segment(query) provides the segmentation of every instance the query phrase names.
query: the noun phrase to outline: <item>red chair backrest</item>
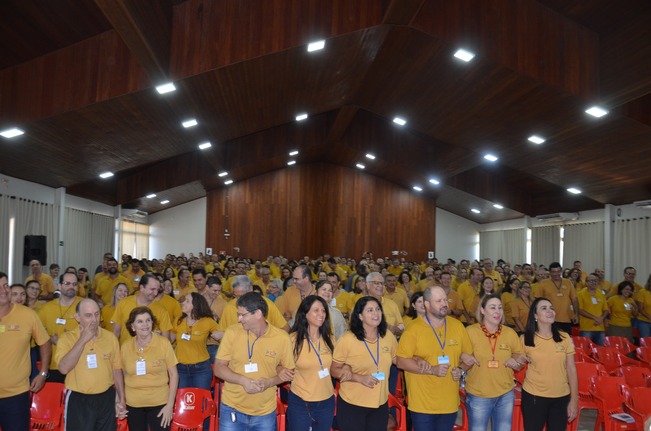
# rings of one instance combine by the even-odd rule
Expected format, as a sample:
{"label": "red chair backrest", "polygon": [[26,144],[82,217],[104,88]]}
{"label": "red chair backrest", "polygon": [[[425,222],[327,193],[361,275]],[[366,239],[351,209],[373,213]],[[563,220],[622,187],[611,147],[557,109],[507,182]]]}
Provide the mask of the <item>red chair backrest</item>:
{"label": "red chair backrest", "polygon": [[528,364],[526,362],[525,364],[520,370],[516,371],[514,371],[514,379],[521,385],[523,384],[526,374],[526,372],[528,368]]}
{"label": "red chair backrest", "polygon": [[622,366],[616,370],[616,375],[623,377],[629,387],[651,387],[651,370],[645,367],[631,366]]}
{"label": "red chair backrest", "polygon": [[581,336],[572,336],[572,340],[575,348],[577,350],[584,350],[587,352],[591,352],[593,346],[595,345],[590,338]]}
{"label": "red chair backrest", "polygon": [[592,377],[592,391],[596,399],[598,399],[603,405],[605,412],[615,412],[622,411],[622,407],[625,401],[625,395],[624,388],[627,387],[623,378],[614,376],[604,376],[601,375]]}
{"label": "red chair backrest", "polygon": [[636,350],[636,355],[639,360],[646,363],[647,365],[651,365],[651,347],[638,347]]}
{"label": "red chair backrest", "polygon": [[626,337],[620,336],[606,336],[604,339],[604,347],[613,347],[619,350],[625,354],[630,353],[635,350],[636,346],[629,341]]}
{"label": "red chair backrest", "polygon": [[39,392],[35,393],[32,399],[30,414],[31,420],[31,429],[59,429],[62,423],[65,403],[65,385],[61,383],[57,383],[47,382]]}
{"label": "red chair backrest", "polygon": [[203,430],[203,421],[208,418],[214,423],[215,419],[216,407],[211,394],[208,390],[196,388],[184,388],[178,389],[175,402],[171,427],[172,431],[179,430],[179,431],[191,429],[198,430]]}
{"label": "red chair backrest", "polygon": [[646,417],[651,414],[651,388],[647,387],[637,387],[633,388],[626,388],[629,395],[626,400],[627,405],[630,405],[632,408]]}
{"label": "red chair backrest", "polygon": [[651,347],[651,337],[641,337],[639,340],[640,347]]}
{"label": "red chair backrest", "polygon": [[612,347],[608,347],[595,346],[593,349],[593,356],[595,360],[596,360],[604,366],[609,373],[613,371],[622,365],[619,356],[620,352],[616,348]]}
{"label": "red chair backrest", "polygon": [[606,368],[602,364],[585,362],[577,362],[576,365],[578,381],[578,388],[580,394],[589,394],[591,389],[592,381],[593,377],[600,376],[604,376],[608,374]]}

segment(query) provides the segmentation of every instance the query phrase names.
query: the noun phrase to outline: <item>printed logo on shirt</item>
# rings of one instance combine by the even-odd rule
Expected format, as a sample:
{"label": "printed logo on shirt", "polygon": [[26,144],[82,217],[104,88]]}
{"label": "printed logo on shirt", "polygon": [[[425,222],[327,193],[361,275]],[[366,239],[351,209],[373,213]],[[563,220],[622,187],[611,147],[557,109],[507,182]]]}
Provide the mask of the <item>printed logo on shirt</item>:
{"label": "printed logo on shirt", "polygon": [[565,346],[560,345],[556,345],[555,348],[556,352],[565,352],[566,350]]}
{"label": "printed logo on shirt", "polygon": [[270,350],[266,350],[265,352],[265,356],[273,358],[276,358],[277,356],[277,352],[275,351]]}
{"label": "printed logo on shirt", "polygon": [[390,351],[389,347],[387,346],[383,346],[381,350],[382,350],[383,353],[389,353]]}
{"label": "printed logo on shirt", "polygon": [[103,355],[103,359],[106,360],[110,360],[111,358],[111,353],[104,353]]}
{"label": "printed logo on shirt", "polygon": [[162,363],[162,360],[152,360],[151,362],[151,366],[154,367],[161,367]]}
{"label": "printed logo on shirt", "polygon": [[455,345],[459,345],[459,341],[454,339],[450,339],[448,342],[449,345],[451,346]]}
{"label": "printed logo on shirt", "polygon": [[18,324],[10,324],[5,326],[7,332],[8,331],[19,331],[20,329],[20,325]]}
{"label": "printed logo on shirt", "polygon": [[510,350],[510,346],[507,344],[500,344],[499,347],[500,350]]}

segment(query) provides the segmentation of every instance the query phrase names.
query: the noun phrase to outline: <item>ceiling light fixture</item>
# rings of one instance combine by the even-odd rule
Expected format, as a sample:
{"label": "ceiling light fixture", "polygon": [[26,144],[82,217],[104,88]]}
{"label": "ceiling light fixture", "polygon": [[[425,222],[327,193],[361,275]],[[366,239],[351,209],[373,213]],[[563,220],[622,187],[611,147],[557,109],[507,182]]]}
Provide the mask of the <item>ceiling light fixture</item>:
{"label": "ceiling light fixture", "polygon": [[296,121],[302,121],[307,119],[308,118],[308,114],[307,113],[303,113],[301,114],[300,114],[295,117]]}
{"label": "ceiling light fixture", "polygon": [[418,186],[413,186],[413,188],[415,191],[422,192],[422,188]]}
{"label": "ceiling light fixture", "polygon": [[198,147],[200,150],[204,150],[210,148],[212,146],[210,142],[206,142],[199,144]]}
{"label": "ceiling light fixture", "polygon": [[356,166],[358,169],[363,169],[361,170],[365,169],[365,165],[361,164],[362,163],[357,163]]}
{"label": "ceiling light fixture", "polygon": [[170,82],[157,86],[156,85],[156,89],[159,94],[164,94],[175,91],[176,89],[174,83]]}
{"label": "ceiling light fixture", "polygon": [[567,189],[567,191],[573,194],[581,194],[582,192],[581,190],[573,187],[571,187]]}
{"label": "ceiling light fixture", "polygon": [[291,160],[287,162],[287,165],[290,166],[296,164],[296,161],[295,160]]}
{"label": "ceiling light fixture", "polygon": [[0,135],[8,139],[16,137],[24,134],[24,131],[20,129],[14,127],[14,128],[7,129],[0,132]]}
{"label": "ceiling light fixture", "polygon": [[475,56],[475,54],[471,52],[464,49],[458,49],[453,56],[465,62],[468,62],[472,60]]}
{"label": "ceiling light fixture", "polygon": [[198,125],[198,123],[196,119],[190,119],[183,122],[182,121],[182,126],[185,128],[189,128]]}
{"label": "ceiling light fixture", "polygon": [[229,185],[233,183],[233,180],[227,180],[223,183],[226,185]]}
{"label": "ceiling light fixture", "polygon": [[146,198],[151,199],[157,196],[156,195],[156,194],[153,193],[151,194],[146,195]]}
{"label": "ceiling light fixture", "polygon": [[98,176],[103,179],[106,179],[111,177],[114,176],[114,173],[109,171],[102,173]]}
{"label": "ceiling light fixture", "polygon": [[164,200],[159,203],[163,205],[169,204],[170,201],[168,200]]}
{"label": "ceiling light fixture", "polygon": [[395,117],[393,120],[394,123],[400,126],[402,126],[406,125],[407,121],[404,119],[400,117]]}
{"label": "ceiling light fixture", "polygon": [[377,157],[376,156],[370,153],[368,153],[364,156],[368,159],[373,160]]}
{"label": "ceiling light fixture", "polygon": [[502,205],[498,204],[493,204],[493,207],[497,209],[503,209],[504,207]]}
{"label": "ceiling light fixture", "polygon": [[498,159],[499,158],[491,154],[487,154],[483,157],[488,161],[492,162],[496,162]]}
{"label": "ceiling light fixture", "polygon": [[307,49],[308,52],[312,52],[324,49],[325,45],[325,40],[320,40],[318,41],[312,42],[308,44]]}
{"label": "ceiling light fixture", "polygon": [[472,207],[471,211],[476,214],[480,214],[481,212],[480,210],[473,208]]}
{"label": "ceiling light fixture", "polygon": [[594,106],[584,111],[588,114],[593,116],[597,118],[599,118],[608,114],[608,111],[602,108],[597,106]]}
{"label": "ceiling light fixture", "polygon": [[290,156],[295,156],[299,154],[299,151],[298,150],[294,150],[290,152],[289,155]]}
{"label": "ceiling light fixture", "polygon": [[529,141],[535,144],[541,144],[545,142],[545,139],[541,137],[536,135],[533,135],[529,137],[528,140]]}
{"label": "ceiling light fixture", "polygon": [[228,172],[224,171],[219,173],[218,174],[219,177],[223,177],[228,175]]}
{"label": "ceiling light fixture", "polygon": [[434,185],[439,185],[440,183],[441,182],[436,179],[432,178],[433,179],[429,179],[429,182]]}

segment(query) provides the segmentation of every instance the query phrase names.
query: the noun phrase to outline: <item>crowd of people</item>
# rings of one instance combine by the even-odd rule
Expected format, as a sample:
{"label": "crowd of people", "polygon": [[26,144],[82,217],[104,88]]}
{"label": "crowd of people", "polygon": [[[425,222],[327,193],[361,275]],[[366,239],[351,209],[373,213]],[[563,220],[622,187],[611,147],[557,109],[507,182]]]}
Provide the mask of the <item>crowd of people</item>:
{"label": "crowd of people", "polygon": [[278,385],[288,384],[287,428],[291,431],[330,430],[334,422],[341,431],[392,429],[395,413],[388,405],[389,394],[396,391],[400,369],[404,371],[410,418],[415,430],[451,430],[458,416],[460,383],[465,385],[470,430],[510,430],[514,400],[513,373],[527,366],[521,397],[525,430],[560,430],[577,417],[578,398],[572,327],[602,346],[605,334],[633,338],[633,327],[642,336],[651,336],[651,276],[644,287],[635,282],[636,269],[625,267],[622,280],[611,285],[601,268],[587,274],[579,261],[565,271],[557,261],[548,265],[495,263],[490,259],[410,262],[399,258],[375,258],[369,253],[358,260],[327,255],[290,261],[278,255],[256,260],[216,255],[167,255],[165,259],[139,260],[123,254],[120,263],[109,253],[93,273],[84,268],[50,266],[48,275],[37,260],[30,262],[32,274],[24,283],[10,284],[6,274],[0,272],[0,340],[6,360],[0,371],[0,427],[5,431],[29,429],[29,393],[39,391],[46,382],[66,383],[66,427],[71,430],[115,430],[115,418],[127,418],[130,430],[169,430],[177,388],[212,388],[213,375],[223,381],[219,414],[220,430],[275,430],[276,392]]}

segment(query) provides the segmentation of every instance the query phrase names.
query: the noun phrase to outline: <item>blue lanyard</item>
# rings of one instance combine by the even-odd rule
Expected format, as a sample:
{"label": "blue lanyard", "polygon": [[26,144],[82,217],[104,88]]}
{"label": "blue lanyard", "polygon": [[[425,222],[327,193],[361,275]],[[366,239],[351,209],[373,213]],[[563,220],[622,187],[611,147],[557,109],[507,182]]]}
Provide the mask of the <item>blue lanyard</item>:
{"label": "blue lanyard", "polygon": [[249,331],[247,331],[247,348],[249,363],[253,362],[252,361],[253,350],[255,345],[255,344],[259,338],[259,337],[254,340],[253,345],[250,345]]}
{"label": "blue lanyard", "polygon": [[443,341],[441,344],[441,340],[438,335],[437,332],[432,325],[427,315],[427,313],[425,316],[428,323],[432,329],[440,346],[443,353],[444,355],[445,343],[446,345],[447,329],[447,319],[444,320],[444,336]]}
{"label": "blue lanyard", "polygon": [[380,350],[380,338],[378,333],[377,344],[377,361],[376,359],[372,354],[370,349],[365,339],[363,341],[377,369],[379,370]]}
{"label": "blue lanyard", "polygon": [[302,302],[304,298],[305,298],[311,295],[313,290],[314,290],[313,286],[312,288],[308,294],[304,297],[302,291],[299,289],[298,288],[301,301]]}
{"label": "blue lanyard", "polygon": [[309,337],[306,338],[314,351],[318,359],[321,369],[323,369],[323,366],[321,358],[319,353],[320,349],[320,340],[318,346],[318,350],[316,349],[314,345],[311,341]]}

